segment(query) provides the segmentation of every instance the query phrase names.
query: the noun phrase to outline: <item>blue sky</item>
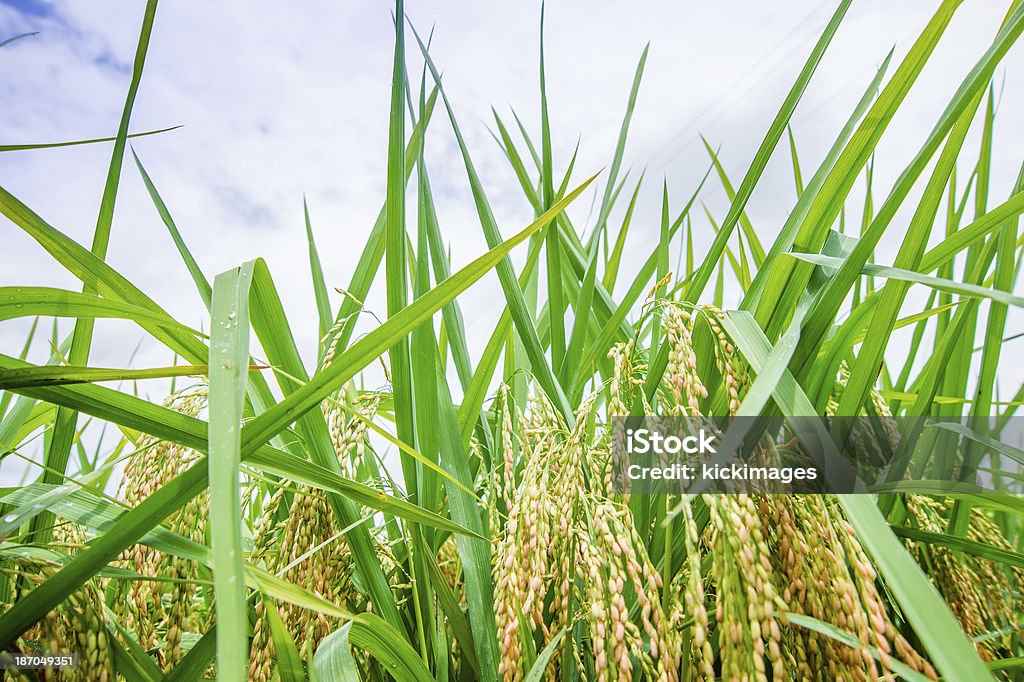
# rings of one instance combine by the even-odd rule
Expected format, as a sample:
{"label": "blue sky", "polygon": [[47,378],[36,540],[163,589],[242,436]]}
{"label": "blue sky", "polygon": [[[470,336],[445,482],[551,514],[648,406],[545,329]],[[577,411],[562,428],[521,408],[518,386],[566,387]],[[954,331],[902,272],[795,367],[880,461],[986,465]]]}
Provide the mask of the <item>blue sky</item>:
{"label": "blue sky", "polygon": [[[383,200],[392,31],[390,8],[385,2],[331,2],[289,3],[231,0],[219,3],[161,3],[131,129],[138,131],[182,124],[182,129],[133,143],[208,276],[258,255],[267,258],[304,350],[310,356],[317,335],[314,301],[306,269],[302,200],[306,195],[329,286],[346,286],[363,240]],[[632,234],[639,243],[657,239],[661,180],[666,177],[674,206],[683,204],[708,165],[699,134],[721,149],[722,160],[736,183],[833,8],[817,1],[695,3],[656,0],[635,5],[595,0],[548,3],[546,26],[555,162],[565,165],[580,140],[579,179],[609,164],[637,57],[649,40],[651,48],[625,161],[633,177],[647,171]],[[116,129],[145,2],[0,0],[0,40],[29,30],[39,33],[0,50],[0,143],[42,142],[112,135]],[[434,31],[432,50],[505,235],[525,226],[533,216],[490,134],[492,105],[506,117],[512,105],[534,132],[538,129],[537,58],[539,3],[409,3],[406,11],[420,32]],[[856,1],[792,121],[807,177],[887,53],[895,44],[897,64],[938,4],[932,1]],[[922,142],[958,83],[997,31],[1006,3],[966,1],[879,148],[875,185],[887,189]],[[99,146],[5,154],[0,159],[0,183],[60,229],[85,244],[90,240],[111,148]],[[109,256],[112,264],[185,322],[200,327],[206,315],[129,158],[124,167]],[[485,250],[448,122],[438,114],[428,136],[427,155],[442,223],[457,267]],[[998,114],[991,205],[1006,198],[1024,154],[1024,139],[1013,127],[1024,118],[1024,57],[1018,44],[997,71]],[[27,284],[79,288],[36,244],[7,223],[1,225],[0,285]],[[795,200],[787,149],[782,145],[747,208],[752,221],[768,243]],[[497,319],[497,281],[489,277],[461,298],[475,355]],[[142,335],[128,324],[103,323],[97,335],[91,362],[101,366],[121,366]],[[25,337],[24,323],[0,324],[0,352],[16,353]],[[169,364],[167,351],[149,342],[134,356],[137,367]],[[718,219],[729,205],[720,187],[712,181],[701,197]],[[571,211],[578,225],[587,224],[589,195]],[[711,227],[698,220],[697,251],[710,242]],[[381,291],[375,290],[366,305],[380,315],[386,309]],[[410,36],[410,67],[418,74],[420,61]]]}

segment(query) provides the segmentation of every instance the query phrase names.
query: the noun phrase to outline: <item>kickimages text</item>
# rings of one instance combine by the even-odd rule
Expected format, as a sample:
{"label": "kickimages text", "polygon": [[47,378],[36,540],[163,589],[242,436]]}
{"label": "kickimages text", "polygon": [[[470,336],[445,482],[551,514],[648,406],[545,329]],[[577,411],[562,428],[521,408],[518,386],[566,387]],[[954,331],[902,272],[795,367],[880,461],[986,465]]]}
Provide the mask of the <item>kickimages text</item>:
{"label": "kickimages text", "polygon": [[726,465],[712,464],[701,464],[699,468],[693,465],[674,465],[663,467],[653,467],[636,464],[627,465],[626,473],[630,480],[639,480],[692,481],[696,480],[711,481],[752,481],[777,482],[788,485],[795,481],[813,481],[818,479],[818,470],[814,467],[749,466],[738,462]]}

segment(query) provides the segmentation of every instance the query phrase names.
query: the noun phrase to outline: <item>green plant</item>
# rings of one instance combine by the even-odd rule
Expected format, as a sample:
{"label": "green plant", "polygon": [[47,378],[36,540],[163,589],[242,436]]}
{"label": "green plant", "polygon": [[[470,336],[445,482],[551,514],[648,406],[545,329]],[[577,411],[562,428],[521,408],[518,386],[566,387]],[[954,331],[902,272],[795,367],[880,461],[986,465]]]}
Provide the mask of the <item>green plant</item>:
{"label": "green plant", "polygon": [[[81,293],[32,286],[0,288],[0,320],[29,316],[75,318],[74,332],[42,367],[0,354],[0,438],[6,457],[24,457],[35,433],[47,431],[39,479],[0,498],[0,650],[76,648],[87,679],[245,679],[722,679],[1020,678],[1024,505],[1015,495],[954,495],[903,480],[910,451],[894,442],[893,488],[882,496],[628,495],[614,487],[615,451],[607,425],[619,414],[755,416],[751,430],[775,415],[961,415],[978,419],[953,450],[963,471],[987,465],[986,451],[1024,463],[1020,450],[996,442],[1024,394],[1000,401],[994,387],[1020,263],[1024,172],[1006,201],[988,207],[994,130],[993,71],[1024,29],[1024,6],[1014,1],[990,47],[968,71],[919,151],[878,205],[871,158],[960,3],[945,0],[887,81],[888,57],[806,185],[792,134],[789,141],[799,194],[787,220],[766,250],[744,209],[851,2],[841,1],[735,188],[709,144],[709,162],[732,201],[703,260],[694,257],[695,204],[704,181],[675,214],[665,185],[659,241],[629,281],[621,266],[624,250],[638,241],[632,219],[641,181],[623,209],[623,155],[647,57],[640,57],[613,159],[598,179],[574,180],[575,155],[564,167],[555,163],[541,50],[539,146],[517,117],[517,137],[496,113],[496,137],[537,219],[514,235],[496,220],[428,47],[410,29],[398,0],[390,107],[386,197],[337,310],[332,305],[306,213],[320,340],[313,368],[304,364],[269,269],[258,259],[209,280],[195,261],[138,155],[135,163],[210,316],[210,338],[182,325],[105,261],[131,113],[153,27],[156,0],[149,0],[91,250],[74,242],[0,186],[0,212],[84,284]],[[450,263],[432,193],[423,138],[436,133],[439,103],[454,130],[488,251],[460,268]],[[93,324],[107,318],[129,319],[189,365],[138,370],[88,367]],[[500,320],[474,363],[457,296],[494,269],[505,299]],[[68,456],[82,441],[81,415],[118,426],[122,442],[77,473]],[[183,376],[205,376],[159,405],[97,382]],[[386,279],[388,318],[364,337],[354,334],[364,298],[378,278]],[[597,181],[597,219],[585,239],[566,210]],[[847,210],[854,184],[867,171],[868,191],[857,236]],[[367,391],[359,373],[384,356],[391,388]],[[933,289],[928,309],[906,311],[906,292],[913,283]],[[884,234],[902,237],[891,267],[873,262]],[[733,276],[744,293],[737,310],[723,310],[724,278]],[[416,90],[406,49],[414,43],[425,64]],[[976,163],[964,141],[978,123],[983,134]],[[889,341],[899,327],[914,330],[907,353]],[[383,445],[399,453],[400,475],[382,464]],[[685,255],[685,272],[669,273],[669,248]],[[114,496],[105,482],[123,464],[125,482]],[[958,189],[955,170],[972,162],[971,183]],[[900,208],[914,215],[906,231],[892,224]],[[517,270],[508,253],[524,244],[526,263]],[[250,358],[252,333],[266,357]],[[456,404],[448,383],[458,381],[463,398]],[[922,195],[908,199],[927,170]]]}

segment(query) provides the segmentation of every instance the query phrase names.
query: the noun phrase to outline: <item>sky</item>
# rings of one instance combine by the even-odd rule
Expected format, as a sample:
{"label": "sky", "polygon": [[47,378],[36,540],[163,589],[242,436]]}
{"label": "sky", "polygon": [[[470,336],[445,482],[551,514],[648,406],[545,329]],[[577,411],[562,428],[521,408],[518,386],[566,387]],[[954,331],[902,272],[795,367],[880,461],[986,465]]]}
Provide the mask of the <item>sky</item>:
{"label": "sky", "polygon": [[[328,287],[345,287],[384,197],[394,9],[386,2],[279,2],[230,0],[216,3],[161,3],[130,128],[135,132],[179,125],[177,130],[132,142],[207,277],[258,256],[268,260],[305,357],[313,358],[318,329],[301,208],[306,196]],[[638,57],[651,44],[623,166],[633,179],[645,173],[623,272],[638,265],[658,236],[661,183],[667,182],[673,208],[682,207],[709,165],[700,134],[719,150],[736,185],[835,5],[815,0],[623,3],[600,0],[557,0],[546,5],[545,38],[555,163],[564,168],[579,142],[575,179],[581,180],[609,165]],[[39,33],[0,49],[0,144],[48,142],[114,135],[120,118],[145,2],[0,0],[0,39],[32,30]],[[504,236],[529,224],[533,214],[492,135],[493,108],[510,121],[513,107],[533,135],[539,137],[538,60],[539,2],[411,2],[405,7],[412,26],[424,36],[433,31],[431,49]],[[792,126],[805,178],[810,176],[889,50],[896,49],[890,75],[938,6],[934,0],[855,0],[794,115]],[[883,195],[921,144],[959,83],[994,37],[1009,2],[966,0],[877,149],[875,187]],[[0,183],[54,226],[87,246],[91,241],[111,148],[107,144],[0,154]],[[208,316],[128,155],[121,177],[108,262],[188,325],[206,327]],[[450,125],[439,108],[428,134],[426,152],[441,223],[456,269],[486,250]],[[1024,155],[1024,55],[1019,44],[1005,57],[994,79],[998,101],[990,207],[1006,199]],[[12,223],[0,218],[0,285],[81,286]],[[782,142],[748,204],[747,214],[767,245],[796,200],[787,145]],[[102,321],[97,327],[90,364],[119,368],[131,353],[135,367],[170,365],[171,354],[126,322]],[[500,312],[498,279],[490,274],[460,297],[473,355],[478,355]],[[27,320],[0,322],[0,352],[18,355],[27,333]],[[700,197],[718,221],[729,207],[724,190],[711,179]],[[909,217],[900,213],[878,260],[889,262]],[[694,226],[698,259],[714,235],[700,209]],[[569,210],[577,226],[590,225],[591,193]],[[377,286],[366,302],[368,311],[385,316],[384,288]],[[411,34],[406,41],[411,71],[418,74],[423,62]],[[1024,374],[1011,366],[1000,378],[1013,391]],[[979,135],[973,129],[963,162],[972,165]],[[48,349],[38,343],[31,359],[44,361]],[[1014,316],[1009,331],[1024,329]]]}

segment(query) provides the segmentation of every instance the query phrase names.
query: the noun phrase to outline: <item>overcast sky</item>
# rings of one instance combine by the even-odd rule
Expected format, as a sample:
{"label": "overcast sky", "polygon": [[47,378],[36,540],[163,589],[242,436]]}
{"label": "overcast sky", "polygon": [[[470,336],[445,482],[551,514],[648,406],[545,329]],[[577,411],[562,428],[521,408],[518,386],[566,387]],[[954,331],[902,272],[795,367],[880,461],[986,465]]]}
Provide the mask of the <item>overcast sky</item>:
{"label": "overcast sky", "polygon": [[[182,124],[176,131],[133,142],[207,276],[260,255],[268,260],[306,357],[312,357],[317,327],[302,218],[302,196],[306,195],[329,286],[345,286],[384,196],[393,25],[388,2],[162,2],[131,126],[133,132]],[[667,178],[674,207],[681,207],[708,165],[699,133],[721,148],[722,161],[736,184],[835,5],[811,0],[623,3],[598,0],[554,0],[547,5],[548,82],[556,162],[563,168],[580,139],[579,180],[609,164],[636,62],[648,40],[651,48],[624,163],[634,178],[646,168],[647,181],[631,234],[644,257],[657,236],[661,180]],[[145,2],[0,0],[0,40],[25,31],[40,32],[0,50],[0,144],[58,141],[112,135],[117,128]],[[411,2],[406,7],[412,23],[422,34],[434,29],[432,50],[505,236],[527,225],[533,215],[490,133],[492,105],[505,117],[513,106],[538,138],[538,2]],[[934,0],[856,0],[792,120],[805,174],[808,178],[890,48],[897,49],[891,73],[938,5]],[[1009,2],[966,0],[879,147],[875,183],[882,195],[918,148],[960,81],[993,38]],[[58,228],[87,246],[91,240],[111,146],[94,146],[2,154],[0,183]],[[124,166],[108,261],[188,325],[202,326],[207,315],[129,158]],[[437,114],[428,135],[427,156],[443,226],[457,267],[486,250],[448,122]],[[1016,45],[997,71],[998,113],[990,206],[1005,200],[1024,155],[1024,55]],[[0,285],[81,286],[20,230],[0,221]],[[767,245],[796,201],[787,147],[782,143],[747,209]],[[491,275],[461,297],[475,356],[499,315],[497,280]],[[99,325],[90,363],[119,367],[142,336],[132,325],[104,321]],[[28,329],[24,321],[0,323],[0,353],[17,354]],[[169,365],[170,353],[151,341],[140,348],[134,366]],[[729,206],[718,183],[710,181],[702,197],[718,220]],[[579,226],[587,223],[589,194],[571,212]],[[710,242],[711,227],[698,219],[698,252]],[[386,306],[378,286],[367,307],[383,316]],[[418,75],[421,61],[410,35],[410,69]],[[901,215],[894,224],[895,240],[907,219]],[[977,130],[968,141],[973,156]]]}

